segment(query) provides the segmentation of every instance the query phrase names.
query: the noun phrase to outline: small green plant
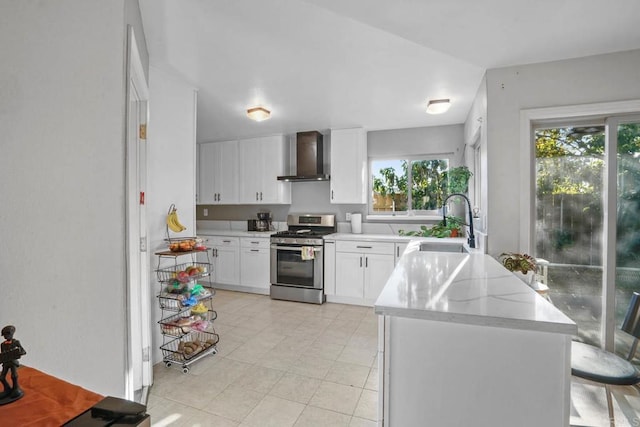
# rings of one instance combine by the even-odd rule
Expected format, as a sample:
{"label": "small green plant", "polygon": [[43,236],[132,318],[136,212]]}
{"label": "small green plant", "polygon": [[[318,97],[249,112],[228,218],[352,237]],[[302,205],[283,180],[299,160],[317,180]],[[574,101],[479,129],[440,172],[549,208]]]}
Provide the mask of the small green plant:
{"label": "small green plant", "polygon": [[[451,234],[459,233],[463,225],[466,225],[464,221],[458,217],[452,216],[447,216],[446,225],[441,221],[429,228],[423,224],[418,231],[409,231],[399,230],[399,235],[404,236],[434,237],[440,238],[455,237]],[[456,234],[458,238],[461,234]]]}
{"label": "small green plant", "polygon": [[468,183],[470,178],[473,174],[469,170],[467,166],[460,166],[458,167],[452,168],[447,171],[448,184],[449,194],[458,193],[465,194],[468,190]]}
{"label": "small green plant", "polygon": [[535,258],[527,254],[513,253],[509,252],[507,253],[502,253],[499,258],[503,265],[508,270],[512,272],[518,271],[526,275],[529,271],[536,271],[537,265]]}

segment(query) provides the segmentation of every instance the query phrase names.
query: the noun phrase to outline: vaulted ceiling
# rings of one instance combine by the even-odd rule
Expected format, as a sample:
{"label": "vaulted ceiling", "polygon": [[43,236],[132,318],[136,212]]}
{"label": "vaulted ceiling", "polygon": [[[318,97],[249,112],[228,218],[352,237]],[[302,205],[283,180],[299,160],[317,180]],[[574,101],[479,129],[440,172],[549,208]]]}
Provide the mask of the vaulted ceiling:
{"label": "vaulted ceiling", "polygon": [[[243,138],[270,134],[358,126],[371,130],[429,126],[463,123],[486,70],[498,67],[564,59],[640,48],[640,0],[449,0],[139,0],[152,66],[179,77],[198,89],[198,117],[197,138],[199,142]],[[451,98],[452,108],[443,115],[426,115],[425,110],[428,99]],[[246,117],[246,108],[262,104],[273,112],[270,120],[255,123]]]}

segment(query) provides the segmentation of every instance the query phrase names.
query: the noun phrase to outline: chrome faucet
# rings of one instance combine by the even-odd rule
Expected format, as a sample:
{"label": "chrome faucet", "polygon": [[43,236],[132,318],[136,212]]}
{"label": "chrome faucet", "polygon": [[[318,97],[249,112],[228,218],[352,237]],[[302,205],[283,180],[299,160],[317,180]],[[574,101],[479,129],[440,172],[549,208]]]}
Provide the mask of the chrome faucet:
{"label": "chrome faucet", "polygon": [[459,196],[465,199],[468,208],[469,222],[469,235],[467,240],[470,248],[475,248],[475,239],[473,223],[473,216],[472,211],[471,204],[467,196],[463,194],[459,193],[452,193],[445,198],[443,202],[443,225],[447,226],[446,225],[446,208],[447,202],[451,197],[455,196]]}

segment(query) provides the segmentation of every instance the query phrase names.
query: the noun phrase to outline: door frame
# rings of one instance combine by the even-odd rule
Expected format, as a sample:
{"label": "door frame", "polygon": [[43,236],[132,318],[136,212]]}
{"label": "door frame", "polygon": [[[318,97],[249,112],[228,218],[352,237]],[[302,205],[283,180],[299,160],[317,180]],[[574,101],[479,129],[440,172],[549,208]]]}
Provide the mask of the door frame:
{"label": "door frame", "polygon": [[[519,250],[525,253],[535,253],[535,161],[535,147],[533,131],[536,122],[575,118],[579,120],[591,116],[607,117],[637,114],[640,110],[640,100],[624,101],[528,109],[520,110],[520,146],[521,156],[520,199],[520,213]],[[616,150],[612,150],[609,143],[612,139],[611,119],[606,120],[606,154],[604,197],[605,203],[604,222],[607,226],[608,233],[605,233],[603,244],[603,287],[602,342],[605,349],[613,352],[614,346],[615,286],[611,287],[606,284],[615,282],[615,215],[608,215],[609,211],[615,212],[616,201],[611,202],[610,193],[616,194],[617,186],[616,175],[617,171]],[[613,156],[613,164],[609,163]],[[612,264],[614,268],[608,268]],[[611,228],[612,220],[614,227]]]}
{"label": "door frame", "polygon": [[134,30],[132,26],[128,26],[127,37],[126,100],[125,114],[126,168],[126,286],[125,294],[126,302],[126,342],[125,397],[130,400],[136,400],[135,391],[142,388],[142,396],[136,396],[144,403],[146,399],[146,391],[153,381],[150,352],[151,346],[151,305],[149,273],[148,238],[144,200],[147,173],[146,158],[146,136],[141,131],[141,125],[147,127],[149,111],[148,107],[149,93],[148,84],[138,49]]}

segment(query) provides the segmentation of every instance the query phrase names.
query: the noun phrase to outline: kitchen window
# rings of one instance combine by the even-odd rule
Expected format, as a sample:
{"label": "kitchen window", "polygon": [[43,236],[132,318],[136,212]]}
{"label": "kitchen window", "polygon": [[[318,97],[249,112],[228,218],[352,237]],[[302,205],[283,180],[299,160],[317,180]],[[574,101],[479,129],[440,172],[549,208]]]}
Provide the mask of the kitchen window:
{"label": "kitchen window", "polygon": [[400,158],[369,159],[371,197],[369,203],[369,214],[385,216],[399,215],[414,216],[438,215],[443,199],[447,193],[447,186],[446,172],[449,167],[449,158],[424,156]]}

